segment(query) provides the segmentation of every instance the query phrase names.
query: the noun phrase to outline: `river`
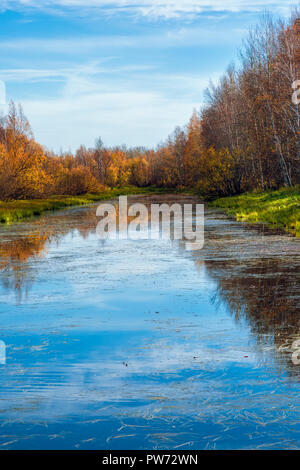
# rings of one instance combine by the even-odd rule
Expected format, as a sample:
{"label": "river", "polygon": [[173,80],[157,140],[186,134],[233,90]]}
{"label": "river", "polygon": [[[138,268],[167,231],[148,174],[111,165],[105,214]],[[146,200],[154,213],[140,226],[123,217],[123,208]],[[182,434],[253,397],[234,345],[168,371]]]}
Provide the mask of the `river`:
{"label": "river", "polygon": [[[300,449],[300,369],[294,344],[300,337],[300,241],[289,236],[267,230],[263,226],[249,227],[228,218],[222,211],[205,208],[205,247],[197,251],[187,251],[183,242],[172,240],[100,240],[96,233],[96,205],[55,212],[9,226],[0,226],[0,339],[6,347],[6,360],[0,367],[0,449]],[[182,195],[130,197],[129,201],[150,202],[196,202],[196,198]]]}

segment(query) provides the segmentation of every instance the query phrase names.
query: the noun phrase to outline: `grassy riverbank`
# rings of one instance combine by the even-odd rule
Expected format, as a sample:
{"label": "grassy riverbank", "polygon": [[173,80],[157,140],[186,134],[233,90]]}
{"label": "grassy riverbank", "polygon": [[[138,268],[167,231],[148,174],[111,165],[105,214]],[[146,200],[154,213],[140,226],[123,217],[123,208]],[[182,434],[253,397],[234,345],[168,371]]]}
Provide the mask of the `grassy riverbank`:
{"label": "grassy riverbank", "polygon": [[282,228],[300,238],[300,186],[293,188],[284,188],[277,191],[258,193],[246,193],[239,196],[222,198],[217,200],[212,203],[213,206],[226,209],[228,215],[235,216],[237,220],[244,221],[251,223],[264,223],[271,227]]}
{"label": "grassy riverbank", "polygon": [[106,190],[100,193],[92,194],[88,194],[80,196],[53,196],[45,199],[25,200],[18,200],[6,202],[0,201],[0,223],[13,223],[29,217],[41,215],[44,211],[52,211],[74,206],[91,204],[91,203],[116,197],[120,195],[149,194],[153,193],[166,192],[164,191],[153,187],[143,188],[139,188],[132,186]]}

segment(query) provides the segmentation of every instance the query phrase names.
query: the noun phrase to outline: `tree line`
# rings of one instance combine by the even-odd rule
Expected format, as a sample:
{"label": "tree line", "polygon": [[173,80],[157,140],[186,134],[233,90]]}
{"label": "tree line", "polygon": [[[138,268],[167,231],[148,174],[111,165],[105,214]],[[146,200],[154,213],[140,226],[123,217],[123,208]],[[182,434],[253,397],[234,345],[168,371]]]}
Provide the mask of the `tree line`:
{"label": "tree line", "polygon": [[188,124],[184,128],[177,127],[171,135],[155,149],[118,147],[106,148],[100,137],[93,148],[80,147],[75,154],[68,152],[56,154],[45,149],[35,141],[28,121],[20,107],[11,102],[8,113],[0,121],[0,200],[48,197],[52,195],[78,195],[86,193],[95,193],[109,187],[119,187],[130,185],[141,187],[152,185],[168,188],[193,188],[203,195],[209,197],[232,195],[251,190],[277,189],[282,186],[292,186],[300,183],[300,117],[298,105],[292,102],[293,83],[300,79],[300,15],[295,11],[289,21],[275,20],[265,14],[258,26],[251,30],[240,51],[240,60],[238,66],[231,64],[217,84],[211,84],[205,93],[206,103],[202,109],[194,112]]}

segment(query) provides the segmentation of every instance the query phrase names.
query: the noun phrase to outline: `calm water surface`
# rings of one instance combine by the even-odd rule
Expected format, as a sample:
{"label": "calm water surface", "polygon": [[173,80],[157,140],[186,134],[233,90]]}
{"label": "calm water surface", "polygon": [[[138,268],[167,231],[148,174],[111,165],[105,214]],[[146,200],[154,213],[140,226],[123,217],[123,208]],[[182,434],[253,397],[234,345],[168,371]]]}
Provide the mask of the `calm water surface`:
{"label": "calm water surface", "polygon": [[[292,362],[292,343],[300,337],[300,240],[244,226],[211,209],[206,210],[205,248],[199,251],[188,252],[180,241],[100,241],[96,234],[96,205],[63,211],[11,226],[0,226],[0,339],[6,343],[7,361],[0,366],[0,449],[287,449],[300,448],[300,366]],[[192,202],[192,198],[181,196],[159,196],[159,202]],[[138,197],[139,202],[153,203],[153,197]]]}

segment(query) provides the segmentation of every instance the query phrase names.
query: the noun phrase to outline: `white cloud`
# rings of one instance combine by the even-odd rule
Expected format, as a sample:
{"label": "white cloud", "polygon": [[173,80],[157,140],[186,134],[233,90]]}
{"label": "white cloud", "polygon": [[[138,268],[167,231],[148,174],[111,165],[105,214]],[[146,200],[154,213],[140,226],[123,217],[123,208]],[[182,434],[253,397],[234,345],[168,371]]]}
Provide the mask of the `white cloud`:
{"label": "white cloud", "polygon": [[[37,100],[31,99],[22,100],[25,112],[30,121],[38,141],[50,148],[57,150],[61,147],[74,150],[81,144],[89,146],[94,145],[95,139],[99,134],[107,145],[121,144],[153,146],[168,135],[176,124],[184,125],[188,120],[194,107],[199,107],[201,98],[201,86],[206,83],[206,79],[198,81],[196,77],[191,83],[191,77],[175,76],[158,76],[152,80],[152,87],[147,88],[147,84],[112,82],[108,79],[94,80],[88,77],[75,76],[67,80],[60,96],[53,99],[46,98]],[[172,87],[178,91],[176,100],[168,93]],[[198,88],[194,89],[192,95],[190,87],[197,84]],[[197,101],[197,91],[200,96]]]}
{"label": "white cloud", "polygon": [[227,0],[226,3],[222,0],[4,0],[2,9],[21,9],[30,8],[52,10],[53,12],[58,9],[69,8],[80,10],[81,14],[90,9],[98,9],[110,13],[118,11],[142,15],[148,17],[178,18],[184,16],[189,16],[205,12],[218,11],[228,11],[232,12],[247,11],[262,11],[268,8],[271,10],[285,11],[290,7],[282,5],[282,1],[274,0]]}
{"label": "white cloud", "polygon": [[[166,137],[176,125],[186,124],[194,108],[199,108],[202,100],[202,92],[209,82],[209,78],[217,78],[219,74],[210,77],[206,71],[201,72],[201,65],[192,73],[178,69],[176,73],[172,70],[168,71],[154,60],[151,65],[120,63],[120,47],[131,47],[158,48],[197,45],[218,44],[223,32],[204,28],[190,27],[175,31],[171,30],[150,36],[114,36],[54,39],[35,38],[13,39],[0,43],[0,49],[7,54],[21,53],[21,57],[35,53],[47,57],[47,65],[44,69],[37,66],[0,69],[0,78],[10,86],[24,84],[20,100],[30,121],[37,140],[48,147],[57,150],[70,148],[74,151],[81,143],[89,146],[94,145],[95,138],[100,134],[107,145],[120,144],[153,146]],[[106,56],[102,61],[96,60],[86,64],[78,64],[78,55],[89,52],[94,56],[101,56],[102,50]],[[240,30],[232,30],[231,34],[223,38],[223,45],[226,40],[238,42],[244,32]],[[56,66],[60,55],[65,62],[65,54],[72,63],[68,66]],[[44,90],[39,94],[39,85],[43,83],[47,83],[47,95]],[[115,57],[107,55],[107,46],[112,47]],[[52,54],[53,63],[49,68],[50,58]]]}
{"label": "white cloud", "polygon": [[[179,28],[170,25],[152,34],[133,34],[56,38],[10,38],[0,42],[1,56],[16,57],[15,61],[8,60],[9,68],[0,70],[0,78],[19,92],[21,83],[25,84],[21,101],[30,120],[38,141],[57,151],[60,147],[74,149],[81,144],[93,145],[96,137],[100,134],[107,145],[122,143],[152,146],[168,135],[176,124],[183,125],[188,121],[194,107],[199,108],[202,98],[202,91],[207,85],[210,78],[217,79],[219,72],[210,77],[207,71],[201,71],[201,63],[192,73],[180,71],[174,75],[174,71],[164,72],[169,68],[151,58],[153,67],[139,65],[141,60],[138,54],[136,61],[138,65],[123,65],[114,67],[104,63],[116,56],[121,65],[123,53],[127,48],[136,49],[144,48],[148,50],[195,46],[220,46],[238,44],[246,32],[239,24],[229,22],[225,24],[212,21],[201,27],[192,23]],[[165,18],[190,17],[199,13],[219,12],[258,11],[270,7],[274,11],[282,8],[282,2],[271,0],[179,0],[0,0],[0,11],[8,8],[27,12],[32,10],[66,14],[87,14],[92,9],[93,17],[105,13],[126,12],[134,16],[141,15],[152,19]],[[83,57],[101,57],[105,55],[105,60],[78,66],[78,60]],[[49,93],[42,89],[42,97],[35,91],[40,83],[49,82]],[[36,88],[30,87],[30,83],[38,84]]]}
{"label": "white cloud", "polygon": [[220,28],[217,24],[210,27],[199,27],[195,26],[176,28],[170,28],[166,31],[162,31],[156,34],[150,35],[145,34],[141,35],[88,36],[82,37],[54,38],[30,38],[12,39],[4,41],[0,41],[0,50],[16,52],[19,51],[34,51],[42,53],[51,53],[57,56],[64,54],[77,56],[84,53],[85,54],[109,49],[112,50],[126,48],[131,48],[135,49],[142,48],[156,48],[160,49],[180,46],[209,45],[215,45],[238,44],[242,38],[246,35],[247,30],[240,27],[231,27],[228,34],[228,28]]}

